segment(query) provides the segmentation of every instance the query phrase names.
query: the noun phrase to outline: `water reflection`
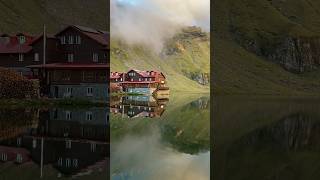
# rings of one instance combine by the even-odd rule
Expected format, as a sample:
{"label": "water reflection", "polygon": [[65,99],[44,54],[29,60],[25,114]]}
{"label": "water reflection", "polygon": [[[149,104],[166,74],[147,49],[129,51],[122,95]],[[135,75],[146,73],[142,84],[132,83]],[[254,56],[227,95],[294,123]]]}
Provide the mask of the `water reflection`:
{"label": "water reflection", "polygon": [[0,109],[0,167],[6,168],[6,172],[0,171],[0,179],[11,179],[17,172],[21,172],[21,177],[26,176],[25,179],[51,178],[55,177],[64,178],[84,178],[94,176],[108,178],[107,174],[109,151],[109,145],[108,141],[109,137],[109,108],[97,108],[77,109],[58,108],[42,109],[31,108],[27,109]]}
{"label": "water reflection", "polygon": [[[159,100],[149,97],[123,97],[118,99],[117,103],[113,103],[110,122],[111,134],[111,179],[124,179],[143,180],[148,179],[189,180],[194,179],[205,180],[209,179],[210,171],[210,140],[209,97],[189,96],[174,96],[166,100]],[[131,121],[134,116],[135,120]],[[131,115],[130,111],[134,112]]]}
{"label": "water reflection", "polygon": [[214,178],[217,179],[313,179],[319,179],[320,175],[318,169],[320,168],[319,159],[319,155],[320,144],[318,138],[320,135],[320,112],[319,114],[320,101],[316,99],[280,98],[225,98],[217,97],[215,103],[215,112],[214,131],[215,147],[213,151],[215,152],[214,167]]}
{"label": "water reflection", "polygon": [[126,96],[122,97],[114,97],[114,98],[111,105],[111,112],[115,114],[121,114],[123,118],[125,116],[129,118],[146,117],[152,118],[156,117],[160,117],[164,112],[165,111],[165,107],[169,99],[157,99],[152,96]]}

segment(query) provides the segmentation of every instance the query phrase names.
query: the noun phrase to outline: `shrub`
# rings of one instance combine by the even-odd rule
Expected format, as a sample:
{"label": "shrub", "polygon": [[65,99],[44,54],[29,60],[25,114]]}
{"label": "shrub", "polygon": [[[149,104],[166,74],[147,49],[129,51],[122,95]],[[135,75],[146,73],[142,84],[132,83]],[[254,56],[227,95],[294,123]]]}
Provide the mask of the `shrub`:
{"label": "shrub", "polygon": [[0,68],[0,98],[22,98],[33,97],[34,95],[34,86],[32,82],[24,77],[15,72],[15,71],[3,68]]}
{"label": "shrub", "polygon": [[110,89],[111,93],[115,93],[123,91],[122,90],[122,88],[119,84],[115,83],[110,83]]}

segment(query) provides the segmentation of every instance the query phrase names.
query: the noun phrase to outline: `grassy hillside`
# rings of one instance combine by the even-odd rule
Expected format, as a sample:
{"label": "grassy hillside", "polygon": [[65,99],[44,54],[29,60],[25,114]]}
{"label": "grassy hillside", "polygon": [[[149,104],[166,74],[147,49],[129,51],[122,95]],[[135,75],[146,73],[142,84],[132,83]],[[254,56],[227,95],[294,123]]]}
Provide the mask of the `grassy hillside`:
{"label": "grassy hillside", "polygon": [[[295,94],[303,95],[310,94],[319,94],[320,86],[320,73],[317,71],[298,75],[287,71],[274,62],[268,61],[266,57],[261,55],[276,47],[285,37],[312,37],[320,35],[320,14],[318,10],[320,7],[320,3],[315,0],[293,0],[289,1],[275,0],[222,0],[214,2],[213,33],[214,45],[213,76],[214,88],[216,94]],[[265,52],[258,52],[262,49]]]}
{"label": "grassy hillside", "polygon": [[30,0],[26,1],[12,0],[0,0],[0,16],[3,18],[0,22],[0,32],[8,33],[23,32],[37,33],[42,32],[42,28],[44,23],[47,25],[49,32],[53,33],[62,28],[66,24],[77,24],[102,29],[108,29],[109,18],[106,17],[109,13],[109,5],[108,0],[70,0],[66,1],[62,0]]}
{"label": "grassy hillside", "polygon": [[170,87],[173,91],[196,92],[209,92],[209,85],[201,85],[192,78],[192,76],[196,76],[200,74],[210,74],[210,47],[208,34],[203,34],[197,30],[196,35],[194,35],[190,32],[180,32],[174,37],[169,39],[160,53],[154,51],[143,45],[128,45],[119,39],[111,39],[111,71],[125,72],[130,69],[149,70],[161,70],[166,76]]}

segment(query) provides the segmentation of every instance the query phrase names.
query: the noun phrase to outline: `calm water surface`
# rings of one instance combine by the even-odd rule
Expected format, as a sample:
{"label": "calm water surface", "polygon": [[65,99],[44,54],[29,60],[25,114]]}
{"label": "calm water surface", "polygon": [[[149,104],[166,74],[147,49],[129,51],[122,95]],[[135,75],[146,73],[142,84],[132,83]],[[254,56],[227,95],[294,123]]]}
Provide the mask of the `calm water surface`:
{"label": "calm water surface", "polygon": [[[96,107],[88,108],[35,108],[31,107],[25,108],[12,108],[0,107],[0,180],[9,180],[16,179],[20,180],[55,179],[88,179],[92,180],[111,179],[120,180],[124,179],[133,180],[155,180],[159,179],[174,180],[208,180],[210,173],[210,121],[209,117],[210,105],[209,97],[205,95],[173,95],[168,99],[159,100],[146,96],[137,96],[112,98],[109,108]],[[109,127],[111,131],[109,138]],[[109,141],[111,137],[111,147]]]}
{"label": "calm water surface", "polygon": [[16,109],[2,107],[0,110],[0,180],[13,180],[60,179],[90,179],[94,180],[107,179],[109,176],[108,168],[109,156],[109,109],[96,107],[83,109],[71,108],[22,108]]}
{"label": "calm water surface", "polygon": [[116,100],[111,105],[110,128],[111,126],[111,179],[116,180],[130,179],[131,180],[155,180],[159,179],[174,180],[210,180],[210,121],[209,116],[210,104],[208,95],[184,95],[177,96],[171,95],[170,99],[158,100],[148,97],[123,97]]}
{"label": "calm water surface", "polygon": [[214,124],[213,135],[214,141],[213,176],[215,180],[263,179],[270,180],[311,180],[320,178],[320,99],[304,98],[270,98],[265,97],[261,98],[245,97],[215,97],[214,106]]}

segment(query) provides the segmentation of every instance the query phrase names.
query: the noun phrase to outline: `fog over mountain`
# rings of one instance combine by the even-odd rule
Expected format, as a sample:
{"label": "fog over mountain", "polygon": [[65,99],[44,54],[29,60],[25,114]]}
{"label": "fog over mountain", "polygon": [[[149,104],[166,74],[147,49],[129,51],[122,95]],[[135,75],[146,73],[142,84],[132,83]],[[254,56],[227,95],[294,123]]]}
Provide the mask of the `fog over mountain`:
{"label": "fog over mountain", "polygon": [[186,26],[200,26],[204,31],[209,31],[210,19],[210,0],[111,0],[110,4],[111,8],[111,32],[114,37],[118,37],[130,44],[144,44],[158,51],[161,49],[165,40],[173,36],[177,31]]}

